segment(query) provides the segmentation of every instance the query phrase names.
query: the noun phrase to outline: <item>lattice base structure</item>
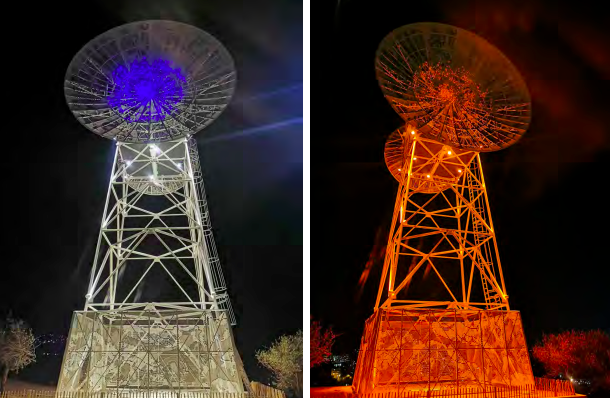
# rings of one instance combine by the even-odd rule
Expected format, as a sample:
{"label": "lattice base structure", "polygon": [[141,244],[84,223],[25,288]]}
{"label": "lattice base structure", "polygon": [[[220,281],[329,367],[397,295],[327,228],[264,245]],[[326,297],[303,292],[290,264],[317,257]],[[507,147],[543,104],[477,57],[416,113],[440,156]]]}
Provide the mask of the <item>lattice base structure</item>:
{"label": "lattice base structure", "polygon": [[379,309],[367,320],[358,358],[353,387],[358,394],[392,391],[400,393],[415,390],[433,390],[466,388],[489,389],[533,385],[534,381],[519,311],[478,311],[451,309]]}
{"label": "lattice base structure", "polygon": [[156,393],[221,392],[239,393],[244,392],[242,381],[243,367],[234,343],[226,311],[200,310],[179,310],[146,308],[137,310],[80,311],[74,312],[58,385],[58,391],[92,393],[115,393],[152,392]]}

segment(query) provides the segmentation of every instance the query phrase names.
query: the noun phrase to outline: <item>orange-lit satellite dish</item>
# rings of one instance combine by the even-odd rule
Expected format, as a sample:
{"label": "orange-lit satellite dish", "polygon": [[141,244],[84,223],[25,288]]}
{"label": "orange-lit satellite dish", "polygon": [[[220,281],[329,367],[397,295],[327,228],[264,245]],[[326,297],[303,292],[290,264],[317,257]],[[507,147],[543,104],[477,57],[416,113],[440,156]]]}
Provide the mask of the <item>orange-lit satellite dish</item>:
{"label": "orange-lit satellite dish", "polygon": [[477,35],[453,26],[437,23],[415,23],[398,28],[385,37],[378,48],[376,58],[376,70],[377,78],[384,95],[398,114],[405,120],[415,125],[420,136],[434,140],[452,147],[481,152],[496,151],[512,145],[525,133],[529,124],[531,111],[530,98],[526,85],[516,68],[496,47]]}
{"label": "orange-lit satellite dish", "polygon": [[411,168],[411,179],[409,185],[409,189],[414,192],[431,193],[442,191],[457,183],[460,177],[468,170],[468,166],[478,152],[453,148],[447,145],[422,137],[418,134],[412,135],[410,126],[405,126],[394,131],[386,141],[384,154],[386,165],[393,176],[400,182],[403,176],[406,180],[408,174],[410,157],[414,141],[418,141],[419,145],[415,146]]}

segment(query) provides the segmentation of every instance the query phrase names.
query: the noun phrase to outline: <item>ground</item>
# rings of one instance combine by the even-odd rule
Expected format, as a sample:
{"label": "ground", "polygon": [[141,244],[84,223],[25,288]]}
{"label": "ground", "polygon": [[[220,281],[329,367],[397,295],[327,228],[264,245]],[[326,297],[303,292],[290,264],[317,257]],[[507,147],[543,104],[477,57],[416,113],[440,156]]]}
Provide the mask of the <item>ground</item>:
{"label": "ground", "polygon": [[353,393],[351,384],[350,386],[342,386],[320,387],[311,387],[310,390],[311,393],[315,393],[319,394],[324,393]]}

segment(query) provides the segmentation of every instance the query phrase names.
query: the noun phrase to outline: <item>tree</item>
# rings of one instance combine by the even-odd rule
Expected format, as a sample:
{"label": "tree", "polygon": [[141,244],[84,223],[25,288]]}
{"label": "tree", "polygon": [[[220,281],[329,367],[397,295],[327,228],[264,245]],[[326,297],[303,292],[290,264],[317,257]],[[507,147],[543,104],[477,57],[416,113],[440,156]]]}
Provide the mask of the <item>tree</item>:
{"label": "tree", "polygon": [[545,335],[541,344],[534,347],[533,352],[534,357],[542,363],[548,375],[555,377],[561,375],[573,379],[584,379],[591,382],[591,391],[603,389],[610,389],[610,335],[598,330],[596,331],[569,331],[554,335]]}
{"label": "tree", "polygon": [[302,396],[303,349],[303,335],[302,331],[298,331],[295,335],[284,335],[277,339],[269,348],[257,351],[256,356],[259,363],[271,371],[274,377],[274,383],[277,388],[287,391],[292,390],[298,397]]}
{"label": "tree", "polygon": [[310,324],[310,368],[329,361],[331,353],[332,346],[337,335],[333,331],[331,327],[324,330],[321,325],[320,322],[312,320]]}
{"label": "tree", "polygon": [[25,325],[24,321],[9,318],[4,326],[0,331],[0,393],[4,391],[8,377],[9,372],[16,372],[35,361],[35,339],[31,329]]}

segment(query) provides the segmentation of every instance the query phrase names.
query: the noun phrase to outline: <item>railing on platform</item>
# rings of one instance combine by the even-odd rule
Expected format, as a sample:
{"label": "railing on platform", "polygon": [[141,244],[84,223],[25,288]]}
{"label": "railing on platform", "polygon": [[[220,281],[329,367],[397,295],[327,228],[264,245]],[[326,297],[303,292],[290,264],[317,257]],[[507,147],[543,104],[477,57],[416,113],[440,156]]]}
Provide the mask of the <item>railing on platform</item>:
{"label": "railing on platform", "polygon": [[343,392],[331,392],[327,393],[311,391],[310,398],[455,398],[459,397],[472,398],[536,398],[559,397],[568,397],[576,395],[572,384],[568,381],[551,379],[535,378],[535,384],[522,386],[508,387],[468,388],[449,388],[433,390],[407,390],[399,393],[390,391],[364,394],[360,394]]}

